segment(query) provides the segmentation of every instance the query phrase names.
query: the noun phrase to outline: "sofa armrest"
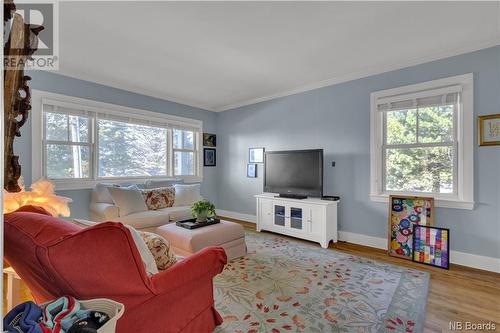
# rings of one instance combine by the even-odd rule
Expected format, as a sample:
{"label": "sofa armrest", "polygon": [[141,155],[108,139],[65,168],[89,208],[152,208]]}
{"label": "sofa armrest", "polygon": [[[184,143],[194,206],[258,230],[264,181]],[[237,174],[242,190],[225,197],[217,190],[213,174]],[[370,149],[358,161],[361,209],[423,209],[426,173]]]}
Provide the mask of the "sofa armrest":
{"label": "sofa armrest", "polygon": [[90,203],[90,216],[92,220],[97,221],[111,221],[119,217],[119,209],[116,205],[107,203]]}
{"label": "sofa armrest", "polygon": [[219,247],[208,247],[198,252],[175,264],[170,268],[151,277],[152,287],[153,291],[157,294],[163,294],[177,289],[183,286],[191,284],[203,278],[210,280],[222,271],[227,261],[227,257],[223,248]]}

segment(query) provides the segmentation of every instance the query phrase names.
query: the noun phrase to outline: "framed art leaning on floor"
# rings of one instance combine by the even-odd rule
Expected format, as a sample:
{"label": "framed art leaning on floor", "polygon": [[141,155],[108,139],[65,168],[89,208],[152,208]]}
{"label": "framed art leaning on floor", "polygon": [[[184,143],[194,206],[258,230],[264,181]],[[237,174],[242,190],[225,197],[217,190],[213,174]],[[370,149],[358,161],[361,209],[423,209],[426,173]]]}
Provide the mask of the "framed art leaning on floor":
{"label": "framed art leaning on floor", "polygon": [[430,197],[394,196],[389,196],[388,238],[388,255],[398,257],[412,261],[413,251],[413,226],[417,225],[432,226],[434,217],[434,199]]}

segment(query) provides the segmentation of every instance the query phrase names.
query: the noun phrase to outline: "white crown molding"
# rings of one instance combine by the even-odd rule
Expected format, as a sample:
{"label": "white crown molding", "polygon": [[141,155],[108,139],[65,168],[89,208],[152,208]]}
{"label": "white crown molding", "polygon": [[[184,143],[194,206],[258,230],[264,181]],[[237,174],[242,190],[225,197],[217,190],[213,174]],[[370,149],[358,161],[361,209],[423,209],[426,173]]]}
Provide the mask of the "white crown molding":
{"label": "white crown molding", "polygon": [[325,80],[311,83],[288,90],[269,95],[254,98],[220,106],[207,105],[198,103],[184,99],[170,96],[166,94],[138,87],[124,85],[122,81],[109,78],[94,78],[90,75],[86,73],[79,73],[78,69],[70,68],[62,68],[55,73],[73,78],[87,81],[107,86],[118,89],[168,101],[196,108],[214,112],[228,111],[233,109],[279,98],[346,82],[383,73],[405,68],[433,61],[476,51],[483,49],[500,45],[500,38],[490,40],[449,50],[438,52],[428,56],[402,61],[397,63],[383,64],[366,68],[340,76],[335,77]]}
{"label": "white crown molding", "polygon": [[[500,273],[500,258],[489,257],[452,250],[450,253],[451,263],[454,264],[465,266],[477,269]],[[354,244],[385,250],[387,249],[387,238],[375,237],[351,232],[339,231],[338,236],[339,241],[342,241]],[[217,209],[216,211],[218,215],[235,219],[247,222],[256,223],[256,215],[244,214],[232,211],[222,210]]]}
{"label": "white crown molding", "polygon": [[500,38],[499,38],[454,49],[435,53],[429,56],[411,59],[397,63],[394,63],[369,67],[359,71],[354,72],[322,81],[312,83],[289,90],[270,95],[251,99],[218,107],[214,107],[212,111],[219,112],[226,111],[270,100],[300,93],[346,82],[371,76],[430,62],[451,57],[476,51],[500,45]]}

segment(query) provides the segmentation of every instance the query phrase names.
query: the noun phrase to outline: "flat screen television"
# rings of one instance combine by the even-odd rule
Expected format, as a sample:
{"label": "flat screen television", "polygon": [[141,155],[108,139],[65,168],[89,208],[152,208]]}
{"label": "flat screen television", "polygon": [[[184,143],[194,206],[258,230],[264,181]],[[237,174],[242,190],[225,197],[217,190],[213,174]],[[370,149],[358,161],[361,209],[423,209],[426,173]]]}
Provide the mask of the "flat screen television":
{"label": "flat screen television", "polygon": [[312,150],[274,151],[265,152],[264,161],[264,192],[278,193],[282,197],[289,197],[302,199],[308,197],[322,197],[323,187],[323,149],[314,149]]}

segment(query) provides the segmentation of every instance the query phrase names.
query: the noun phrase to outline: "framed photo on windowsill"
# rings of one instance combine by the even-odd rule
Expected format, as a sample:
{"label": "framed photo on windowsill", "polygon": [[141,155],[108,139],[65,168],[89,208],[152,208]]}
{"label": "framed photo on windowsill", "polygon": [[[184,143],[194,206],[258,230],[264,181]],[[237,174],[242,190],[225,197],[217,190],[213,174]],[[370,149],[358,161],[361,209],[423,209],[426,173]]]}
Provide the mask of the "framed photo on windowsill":
{"label": "framed photo on windowsill", "polygon": [[478,116],[479,136],[479,146],[485,146],[500,145],[500,114],[494,114],[492,115]]}

